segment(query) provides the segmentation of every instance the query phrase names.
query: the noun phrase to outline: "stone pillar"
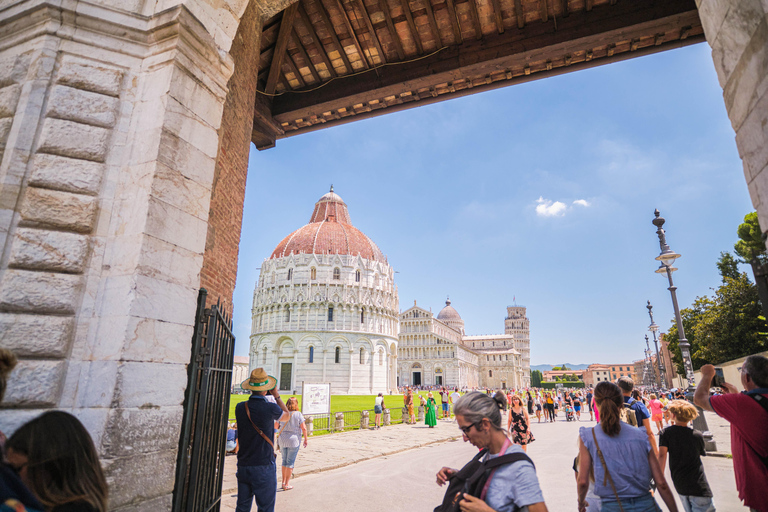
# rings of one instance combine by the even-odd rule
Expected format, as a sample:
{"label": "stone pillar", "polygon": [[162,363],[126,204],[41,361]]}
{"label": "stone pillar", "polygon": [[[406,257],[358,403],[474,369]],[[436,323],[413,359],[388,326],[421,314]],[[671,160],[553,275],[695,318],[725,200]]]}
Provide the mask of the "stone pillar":
{"label": "stone pillar", "polygon": [[307,429],[308,436],[312,436],[313,434],[313,418],[312,416],[308,416],[306,417],[305,418],[305,425]]}
{"label": "stone pillar", "polygon": [[335,413],[335,422],[334,429],[337,431],[343,431],[345,425],[343,412],[339,412]]}
{"label": "stone pillar", "polygon": [[731,2],[712,0],[696,0],[707,41],[712,49],[712,55],[720,84],[723,88],[725,105],[733,128],[736,133],[736,143],[743,162],[743,169],[753,204],[758,213],[760,224],[764,232],[768,231],[768,4],[763,0],[742,0]]}
{"label": "stone pillar", "polygon": [[[390,411],[388,408],[384,408],[382,417],[384,426],[389,426],[391,423],[391,416]],[[407,410],[405,410],[405,414],[407,417]]]}
{"label": "stone pillar", "polygon": [[367,429],[369,426],[370,416],[370,412],[367,410],[363,410],[365,411],[361,411],[361,429]]}
{"label": "stone pillar", "polygon": [[425,419],[425,407],[423,406],[418,406],[418,410],[417,421],[422,423]]}

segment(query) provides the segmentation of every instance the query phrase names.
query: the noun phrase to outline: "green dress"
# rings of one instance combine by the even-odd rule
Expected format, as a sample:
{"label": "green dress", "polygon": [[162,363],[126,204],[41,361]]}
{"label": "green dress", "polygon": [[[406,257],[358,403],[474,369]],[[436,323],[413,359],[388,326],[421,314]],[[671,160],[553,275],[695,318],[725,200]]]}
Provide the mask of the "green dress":
{"label": "green dress", "polygon": [[425,423],[431,427],[435,427],[437,423],[436,412],[436,402],[433,397],[428,398],[426,408]]}

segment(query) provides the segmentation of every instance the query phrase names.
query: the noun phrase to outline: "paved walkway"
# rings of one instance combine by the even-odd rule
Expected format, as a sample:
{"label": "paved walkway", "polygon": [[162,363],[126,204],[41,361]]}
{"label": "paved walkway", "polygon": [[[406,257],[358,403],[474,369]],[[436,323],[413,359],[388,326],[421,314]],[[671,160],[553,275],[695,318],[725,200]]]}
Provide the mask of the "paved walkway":
{"label": "paved walkway", "polygon": [[[308,448],[299,450],[294,478],[344,467],[360,462],[438,443],[461,439],[461,434],[453,420],[439,420],[437,427],[430,429],[425,424],[413,425],[393,425],[376,430],[358,430],[309,438]],[[223,511],[235,510],[237,484],[235,475],[236,471],[236,456],[228,456],[225,462],[222,507]],[[718,450],[715,455],[725,456],[730,454],[730,436],[728,423],[712,413],[705,413],[708,424],[713,434]],[[589,426],[595,424],[588,421],[588,413],[579,426]],[[280,455],[277,458],[278,482],[280,473]],[[566,422],[561,414],[557,421]],[[534,426],[537,419],[533,418]]]}

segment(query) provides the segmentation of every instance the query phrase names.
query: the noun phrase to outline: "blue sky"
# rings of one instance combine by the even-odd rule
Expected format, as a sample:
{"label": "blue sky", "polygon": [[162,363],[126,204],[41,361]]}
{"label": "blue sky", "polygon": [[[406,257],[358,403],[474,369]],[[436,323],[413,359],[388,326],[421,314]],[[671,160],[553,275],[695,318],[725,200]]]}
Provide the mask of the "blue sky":
{"label": "blue sky", "polygon": [[649,319],[645,305],[651,299],[656,321],[665,332],[674,316],[664,278],[654,273],[659,247],[652,220],[655,207],[665,218],[669,245],[682,255],[674,275],[682,308],[720,283],[715,263],[721,251],[733,250],[737,225],[753,209],[707,44],[693,46],[378,117],[279,141],[275,149],[251,152],[234,305],[236,355],[247,355],[252,297],[260,265],[283,237],[308,222],[315,203],[332,185],[348,205],[353,223],[377,243],[397,272],[401,310],[410,307],[414,300],[437,313],[448,295],[465,322],[467,334],[502,334],[507,304],[527,305],[531,328],[532,364],[627,362],[642,358]]}

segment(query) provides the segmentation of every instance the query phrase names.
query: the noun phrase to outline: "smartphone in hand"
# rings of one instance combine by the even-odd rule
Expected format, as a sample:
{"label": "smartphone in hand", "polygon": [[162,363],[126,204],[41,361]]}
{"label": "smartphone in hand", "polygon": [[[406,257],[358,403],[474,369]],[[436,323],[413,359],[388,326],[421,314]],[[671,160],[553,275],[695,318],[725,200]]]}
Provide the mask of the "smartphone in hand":
{"label": "smartphone in hand", "polygon": [[711,387],[717,387],[722,388],[725,381],[724,376],[723,369],[715,367],[715,374],[712,380]]}

